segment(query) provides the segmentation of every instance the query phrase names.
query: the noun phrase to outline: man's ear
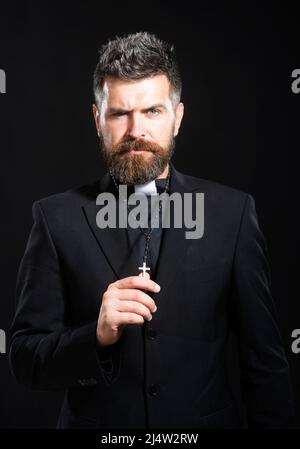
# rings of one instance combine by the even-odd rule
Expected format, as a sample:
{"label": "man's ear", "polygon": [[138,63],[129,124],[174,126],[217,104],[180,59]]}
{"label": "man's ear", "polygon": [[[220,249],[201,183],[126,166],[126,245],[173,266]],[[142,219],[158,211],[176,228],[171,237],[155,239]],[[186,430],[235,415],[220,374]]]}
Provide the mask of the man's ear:
{"label": "man's ear", "polygon": [[183,116],[184,114],[184,105],[181,101],[177,106],[175,113],[175,119],[174,134],[174,138],[178,134]]}
{"label": "man's ear", "polygon": [[99,136],[100,130],[100,116],[98,108],[96,104],[93,104],[93,114],[95,122],[95,124],[97,131],[98,136]]}

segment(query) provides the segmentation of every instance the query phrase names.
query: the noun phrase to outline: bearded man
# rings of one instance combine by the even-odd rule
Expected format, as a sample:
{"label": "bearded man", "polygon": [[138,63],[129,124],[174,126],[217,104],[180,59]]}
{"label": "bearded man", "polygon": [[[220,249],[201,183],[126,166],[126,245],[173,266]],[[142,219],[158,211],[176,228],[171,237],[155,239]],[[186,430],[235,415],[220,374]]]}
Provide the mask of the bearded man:
{"label": "bearded man", "polygon": [[[10,358],[12,371],[18,381],[35,390],[66,390],[57,428],[115,428],[237,428],[242,425],[228,380],[225,354],[229,331],[233,331],[237,337],[241,370],[241,385],[249,427],[283,427],[289,424],[292,414],[289,369],[276,319],[276,313],[270,289],[270,278],[266,244],[258,225],[253,196],[217,183],[183,174],[176,170],[171,160],[184,109],[181,99],[181,79],[172,46],[146,31],[113,39],[103,45],[94,75],[95,102],[93,112],[102,152],[108,171],[100,181],[33,202],[34,223],[18,274],[17,291],[18,305],[11,330]],[[118,195],[121,185],[126,185],[129,193],[144,194],[148,198],[159,193],[185,195],[203,194],[205,203],[204,235],[197,239],[186,239],[185,226],[155,227],[101,228],[96,224],[98,194],[109,193],[120,202]],[[155,210],[162,218],[162,209]]]}

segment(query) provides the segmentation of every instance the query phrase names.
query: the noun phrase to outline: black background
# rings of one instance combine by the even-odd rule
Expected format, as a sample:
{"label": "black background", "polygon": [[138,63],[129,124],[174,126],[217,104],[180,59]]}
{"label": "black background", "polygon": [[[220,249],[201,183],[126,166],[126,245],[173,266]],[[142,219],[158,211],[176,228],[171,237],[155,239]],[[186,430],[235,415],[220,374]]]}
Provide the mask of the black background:
{"label": "black background", "polygon": [[[105,171],[100,155],[92,114],[92,76],[101,44],[108,39],[130,32],[149,31],[174,44],[182,73],[185,113],[173,161],[179,171],[223,183],[252,194],[255,198],[260,224],[267,241],[270,257],[274,299],[277,306],[281,328],[289,361],[296,400],[297,424],[300,428],[300,355],[291,352],[291,331],[300,327],[297,261],[297,152],[299,144],[296,133],[300,96],[291,92],[292,70],[300,68],[299,51],[297,47],[297,13],[294,6],[277,6],[267,3],[221,6],[208,2],[176,4],[172,2],[99,2],[82,1],[50,2],[24,1],[0,5],[0,68],[6,71],[8,93],[0,95],[1,233],[1,283],[0,328],[8,332],[14,309],[14,291],[17,271],[32,224],[31,207],[34,200],[99,178]],[[62,393],[30,392],[16,384],[9,371],[8,354],[0,354],[0,428],[55,428]]]}

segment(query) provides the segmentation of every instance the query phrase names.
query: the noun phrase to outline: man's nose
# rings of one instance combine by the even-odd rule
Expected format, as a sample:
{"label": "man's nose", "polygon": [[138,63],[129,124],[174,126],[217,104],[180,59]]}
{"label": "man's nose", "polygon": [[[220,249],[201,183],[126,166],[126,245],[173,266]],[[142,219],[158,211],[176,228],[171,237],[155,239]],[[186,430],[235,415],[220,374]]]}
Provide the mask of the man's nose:
{"label": "man's nose", "polygon": [[127,135],[131,137],[136,138],[145,137],[145,130],[144,130],[142,117],[141,117],[137,115],[133,114],[129,117],[128,124]]}

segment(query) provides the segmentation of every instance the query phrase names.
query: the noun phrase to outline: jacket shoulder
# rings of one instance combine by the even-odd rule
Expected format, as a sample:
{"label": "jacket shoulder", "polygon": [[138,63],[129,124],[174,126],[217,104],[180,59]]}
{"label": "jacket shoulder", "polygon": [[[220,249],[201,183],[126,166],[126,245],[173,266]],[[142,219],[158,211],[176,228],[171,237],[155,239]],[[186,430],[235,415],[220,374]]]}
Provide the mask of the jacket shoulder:
{"label": "jacket shoulder", "polygon": [[88,184],[85,184],[68,189],[65,191],[57,193],[38,199],[33,202],[33,209],[37,204],[44,210],[53,210],[62,208],[67,208],[69,209],[75,206],[82,205],[90,201],[97,192],[99,187],[99,179]]}
{"label": "jacket shoulder", "polygon": [[208,195],[212,198],[229,201],[245,201],[246,198],[250,196],[252,198],[251,194],[242,190],[208,179],[193,176],[185,174],[182,174],[183,179],[185,184],[189,186],[189,190],[202,192]]}

